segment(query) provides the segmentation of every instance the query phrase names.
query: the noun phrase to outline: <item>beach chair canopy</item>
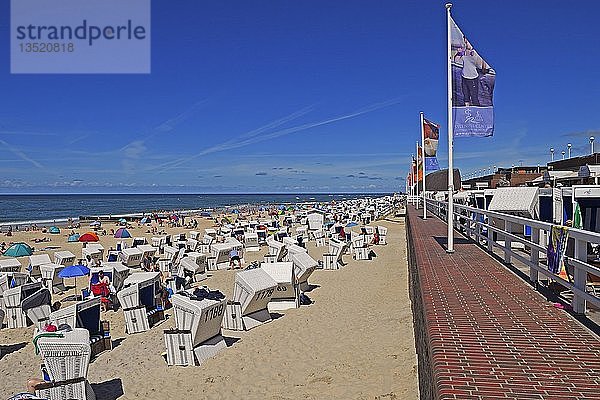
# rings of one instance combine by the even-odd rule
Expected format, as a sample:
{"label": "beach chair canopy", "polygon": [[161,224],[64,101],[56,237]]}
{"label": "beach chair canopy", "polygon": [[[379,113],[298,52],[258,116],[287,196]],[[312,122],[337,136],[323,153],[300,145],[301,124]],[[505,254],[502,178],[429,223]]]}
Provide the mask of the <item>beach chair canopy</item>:
{"label": "beach chair canopy", "polygon": [[48,232],[51,234],[58,234],[60,233],[60,229],[58,227],[54,226],[53,226],[49,228]]}
{"label": "beach chair canopy", "polygon": [[29,296],[22,301],[21,305],[22,311],[26,311],[33,308],[39,307],[43,305],[51,305],[51,294],[49,290],[45,288],[42,288]]}
{"label": "beach chair canopy", "polygon": [[6,271],[13,272],[11,271],[18,272],[21,268],[21,263],[15,258],[10,258],[6,259],[1,259],[0,262],[0,272],[5,271]]}
{"label": "beach chair canopy", "polygon": [[80,237],[80,235],[76,233],[71,235],[68,238],[68,242],[78,242]]}

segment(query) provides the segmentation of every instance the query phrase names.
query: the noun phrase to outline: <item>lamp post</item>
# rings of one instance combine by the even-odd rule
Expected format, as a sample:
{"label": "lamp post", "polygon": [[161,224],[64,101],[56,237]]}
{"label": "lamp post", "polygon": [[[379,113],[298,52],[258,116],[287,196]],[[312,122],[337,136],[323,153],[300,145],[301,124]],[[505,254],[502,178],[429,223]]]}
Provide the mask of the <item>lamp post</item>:
{"label": "lamp post", "polygon": [[565,153],[564,149],[561,153],[562,155],[562,160],[566,159],[565,158],[566,151]]}
{"label": "lamp post", "polygon": [[550,148],[551,160],[552,163],[554,160],[554,148]]}
{"label": "lamp post", "polygon": [[595,140],[594,136],[591,136],[589,139],[591,147],[591,154],[594,154],[594,138]]}
{"label": "lamp post", "polygon": [[571,158],[571,150],[572,144],[570,143],[567,144],[568,152],[568,158]]}

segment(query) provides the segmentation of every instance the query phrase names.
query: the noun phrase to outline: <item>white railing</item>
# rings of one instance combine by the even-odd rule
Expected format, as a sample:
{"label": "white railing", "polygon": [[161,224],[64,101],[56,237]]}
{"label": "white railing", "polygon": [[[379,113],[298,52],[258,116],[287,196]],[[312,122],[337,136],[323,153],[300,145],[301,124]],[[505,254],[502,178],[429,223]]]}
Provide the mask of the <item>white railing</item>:
{"label": "white railing", "polygon": [[422,206],[422,196],[411,195],[407,195],[407,203],[409,204]]}
{"label": "white railing", "polygon": [[[548,270],[547,264],[543,262],[546,256],[548,239],[553,225],[548,223],[516,216],[466,206],[454,203],[454,211],[453,226],[492,254],[495,246],[503,251],[504,262],[512,265],[512,258],[516,259],[529,268],[529,279],[536,284],[540,281],[540,274],[559,283],[573,293],[571,304],[575,313],[585,314],[588,302],[600,308],[600,298],[592,286],[593,280],[600,281],[600,268],[588,263],[588,244],[600,244],[600,234],[573,228],[569,228],[569,241],[574,240],[574,256],[566,259],[568,281]],[[428,199],[427,204],[428,210],[447,222],[447,203]],[[524,235],[526,225],[532,230],[530,238]]]}

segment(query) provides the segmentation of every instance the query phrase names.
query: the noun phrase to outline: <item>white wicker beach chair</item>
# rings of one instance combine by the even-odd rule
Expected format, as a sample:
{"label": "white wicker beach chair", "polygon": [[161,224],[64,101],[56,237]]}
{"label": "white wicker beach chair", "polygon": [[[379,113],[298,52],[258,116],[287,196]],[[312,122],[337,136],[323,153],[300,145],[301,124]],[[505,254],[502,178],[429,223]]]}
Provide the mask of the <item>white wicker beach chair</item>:
{"label": "white wicker beach chair", "polygon": [[104,253],[104,247],[99,243],[87,243],[85,247],[82,248],[82,259],[86,259],[88,255],[97,262],[102,261]]}
{"label": "white wicker beach chair", "polygon": [[21,308],[32,323],[39,329],[43,329],[49,321],[49,317],[51,313],[51,297],[50,290],[46,288],[41,288],[24,299],[21,303]]}
{"label": "white wicker beach chair", "polygon": [[235,277],[233,301],[227,303],[226,313],[223,323],[223,328],[234,330],[248,330],[272,320],[267,308],[270,301],[277,287],[277,282],[271,278],[267,272],[260,268],[255,269],[247,270],[238,272]]}
{"label": "white wicker beach chair", "polygon": [[279,262],[282,261],[286,253],[285,244],[277,241],[272,238],[268,238],[266,242],[268,243],[269,249],[268,254],[265,255],[264,260],[265,263]]}
{"label": "white wicker beach chair", "polygon": [[131,267],[140,267],[142,260],[143,252],[136,247],[132,247],[130,248],[126,248],[122,249],[119,253],[119,259],[124,266]]}
{"label": "white wicker beach chair", "polygon": [[[191,257],[187,256],[180,261],[177,272],[177,276],[184,278],[190,274],[193,282],[198,282],[203,280],[207,278],[205,266],[201,261],[201,258],[197,259]],[[200,265],[196,262],[196,261],[200,261]]]}
{"label": "white wicker beach chair", "polygon": [[245,250],[248,251],[253,252],[260,251],[259,241],[258,238],[258,234],[255,232],[246,232],[244,236],[244,242]]}
{"label": "white wicker beach chair", "polygon": [[379,244],[382,245],[386,245],[387,243],[387,232],[388,228],[383,226],[377,226],[377,228],[379,235]]}
{"label": "white wicker beach chair", "polygon": [[159,252],[162,252],[162,250],[166,243],[166,236],[156,236],[151,238],[151,245],[154,247],[159,249]]}
{"label": "white wicker beach chair", "polygon": [[142,258],[147,257],[154,257],[158,252],[158,247],[153,246],[146,244],[142,244],[135,247],[142,252]]}
{"label": "white wicker beach chair", "polygon": [[123,309],[126,325],[126,333],[131,334],[149,330],[152,326],[164,319],[164,312],[158,303],[157,290],[160,286],[160,272],[140,272],[130,275],[125,281],[124,288],[117,293],[117,297]]}
{"label": "white wicker beach chair", "polygon": [[93,355],[95,355],[112,348],[112,344],[110,336],[106,336],[102,330],[100,306],[101,302],[100,296],[81,301],[58,310],[51,313],[48,320],[58,327],[62,324],[66,324],[74,328],[85,329],[88,333],[89,342],[92,348]]}
{"label": "white wicker beach chair", "polygon": [[363,235],[353,235],[352,240],[351,238],[353,258],[356,260],[368,260],[369,258],[368,256],[369,250],[364,240]]}
{"label": "white wicker beach chair", "polygon": [[6,259],[1,259],[0,262],[0,273],[5,272],[20,272],[22,266],[20,262],[17,258],[8,258]]}
{"label": "white wicker beach chair", "polygon": [[286,244],[286,248],[285,257],[284,255],[283,261],[290,262],[292,261],[291,256],[295,254],[308,252],[307,251],[307,249],[300,246],[296,244]]}
{"label": "white wicker beach chair", "polygon": [[317,248],[318,247],[323,247],[326,245],[325,238],[325,234],[323,230],[318,230],[313,232],[313,236],[315,239]]}
{"label": "white wicker beach chair", "polygon": [[32,278],[37,279],[41,277],[40,266],[46,264],[51,264],[52,262],[48,254],[40,254],[38,255],[33,255],[29,256],[29,263],[28,270]]}
{"label": "white wicker beach chair", "polygon": [[208,269],[213,270],[225,269],[229,268],[230,257],[229,256],[230,251],[236,247],[229,243],[215,243],[211,245],[211,256],[207,257]]}
{"label": "white wicker beach chair", "polygon": [[74,264],[76,256],[71,252],[69,251],[58,251],[54,253],[54,264],[56,264],[66,266],[70,266]]}
{"label": "white wicker beach chair", "polygon": [[39,266],[42,281],[45,287],[54,293],[64,292],[66,288],[64,284],[64,279],[59,276],[60,271],[64,270],[64,265],[51,263],[53,264],[44,264]]}
{"label": "white wicker beach chair", "polygon": [[300,292],[298,286],[294,268],[292,262],[279,262],[275,263],[262,263],[261,268],[277,283],[277,287],[268,304],[268,308],[269,312],[285,310],[292,308],[298,308],[300,305]]}
{"label": "white wicker beach chair", "polygon": [[61,331],[53,333],[40,333],[34,339],[34,344],[42,357],[50,382],[36,387],[36,395],[49,400],[62,400],[66,399],[85,400],[95,400],[95,395],[87,379],[88,368],[91,357],[91,350],[88,330],[77,328],[67,332]]}
{"label": "white wicker beach chair", "polygon": [[163,249],[164,250],[163,259],[170,261],[172,263],[174,263],[179,250],[178,248],[169,245],[165,245]]}
{"label": "white wicker beach chair", "polygon": [[4,308],[6,315],[7,324],[8,328],[22,328],[27,327],[28,323],[26,315],[22,309],[21,304],[23,300],[43,287],[41,282],[35,282],[33,283],[25,283],[21,285],[4,290],[3,295]]}
{"label": "white wicker beach chair", "polygon": [[302,292],[310,290],[310,286],[308,282],[308,279],[312,274],[317,267],[319,263],[306,252],[301,253],[292,254],[291,259],[293,263],[296,277],[298,284],[299,290]]}
{"label": "white wicker beach chair", "polygon": [[125,281],[128,276],[132,273],[132,269],[124,265],[120,262],[114,261],[116,262],[104,262],[99,266],[94,267],[90,268],[90,283],[97,283],[98,275],[99,271],[103,271],[104,275],[108,277],[111,283],[114,288],[115,292],[119,292],[123,287]]}
{"label": "white wicker beach chair", "polygon": [[176,293],[172,298],[176,330],[164,330],[165,344],[167,348],[167,365],[200,365],[207,359],[226,347],[225,341],[221,334],[221,326],[226,306],[226,299],[218,300],[205,299],[201,300],[194,300]]}
{"label": "white wicker beach chair", "polygon": [[196,239],[188,238],[186,242],[186,248],[187,250],[192,252],[196,251],[197,247],[199,244],[199,243]]}
{"label": "white wicker beach chair", "polygon": [[346,251],[347,245],[345,242],[341,242],[334,239],[330,239],[329,244],[329,253],[323,255],[323,269],[328,270],[335,270],[340,268],[340,266],[344,266],[342,259],[343,255]]}

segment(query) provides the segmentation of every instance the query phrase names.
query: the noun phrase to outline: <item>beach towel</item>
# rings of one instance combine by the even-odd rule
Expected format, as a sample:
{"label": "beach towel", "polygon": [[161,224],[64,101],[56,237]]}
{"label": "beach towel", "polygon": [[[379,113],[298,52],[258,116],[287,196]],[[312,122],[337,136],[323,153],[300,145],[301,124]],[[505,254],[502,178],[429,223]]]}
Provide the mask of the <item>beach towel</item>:
{"label": "beach towel", "polygon": [[560,274],[563,272],[565,265],[564,257],[569,233],[568,227],[562,226],[552,226],[547,250],[548,270],[555,274]]}

